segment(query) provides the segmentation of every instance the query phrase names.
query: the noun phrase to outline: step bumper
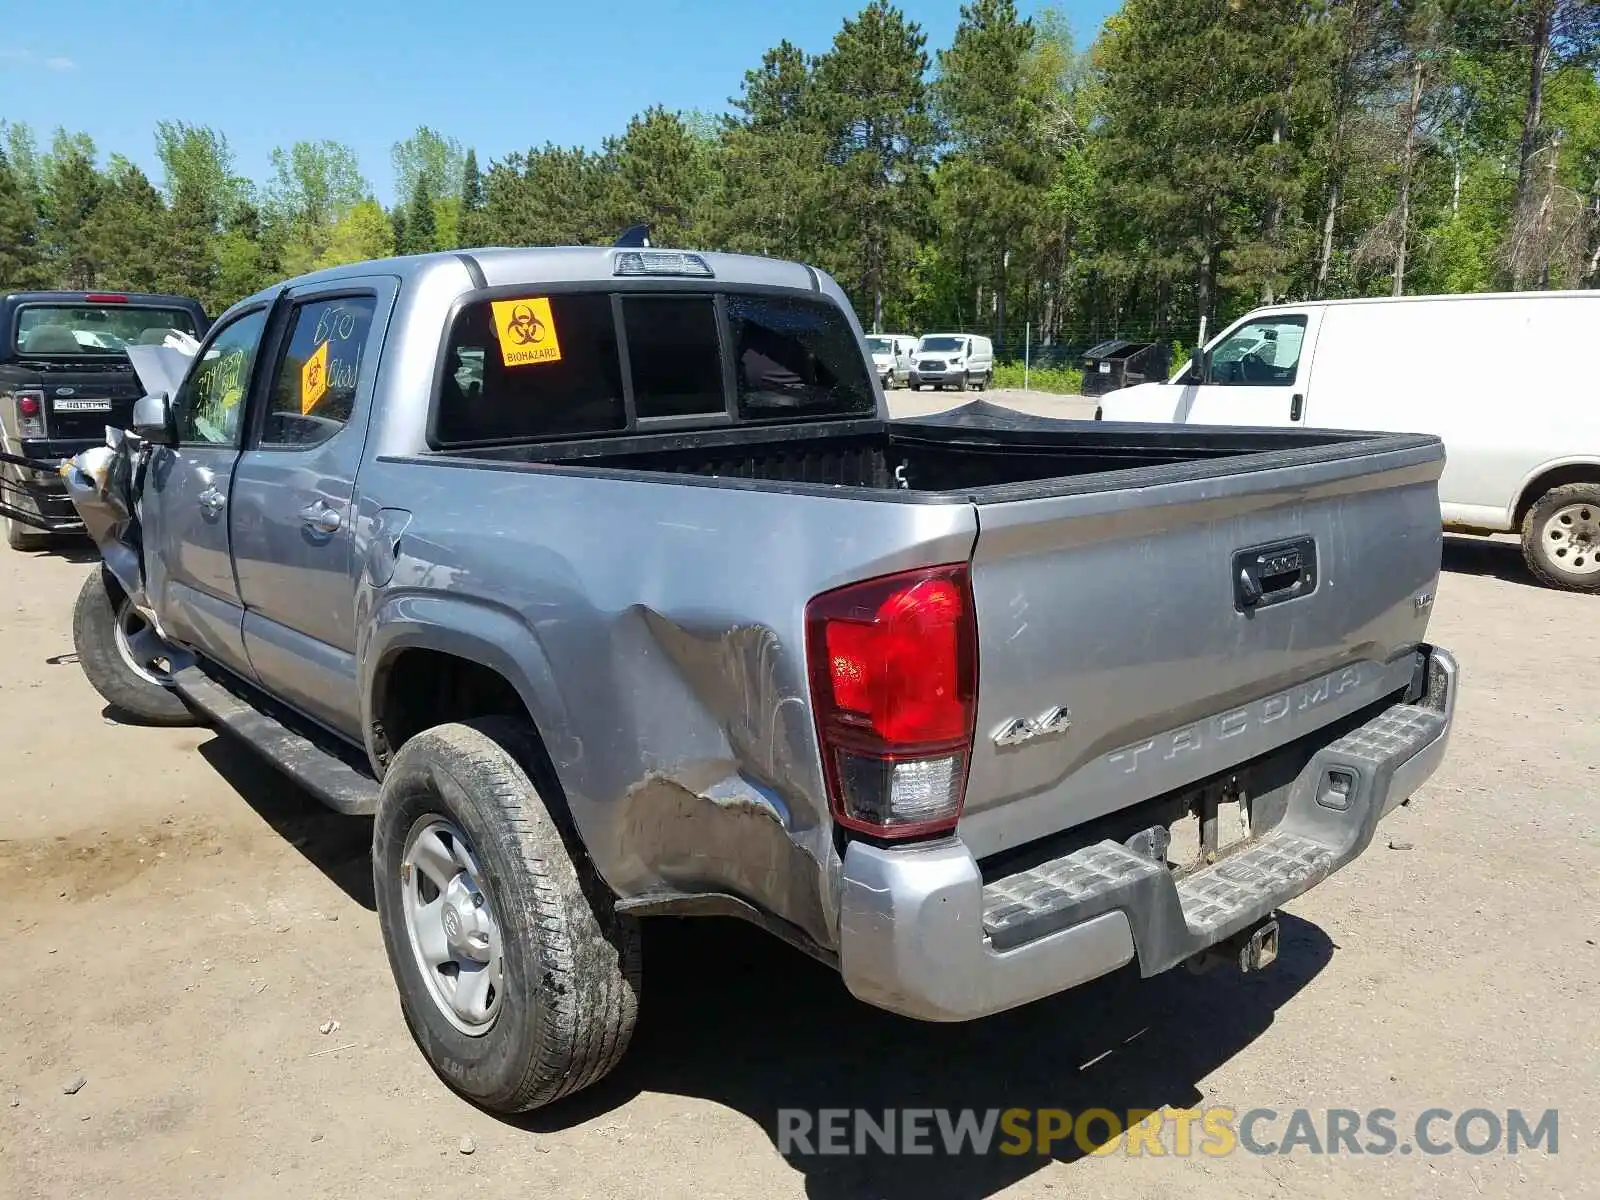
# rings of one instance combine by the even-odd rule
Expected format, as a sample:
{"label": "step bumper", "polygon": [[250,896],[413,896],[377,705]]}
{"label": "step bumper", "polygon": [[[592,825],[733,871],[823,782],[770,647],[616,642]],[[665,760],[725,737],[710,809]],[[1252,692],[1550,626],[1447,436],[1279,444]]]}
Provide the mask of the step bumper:
{"label": "step bumper", "polygon": [[844,859],[840,919],[840,970],[853,995],[878,1006],[926,1021],[962,1021],[998,1012],[1086,982],[1136,960],[1143,975],[1155,975],[1248,928],[1361,854],[1373,840],[1377,823],[1426,781],[1444,756],[1454,714],[1459,669],[1447,651],[1430,649],[1425,694],[1414,704],[1397,703],[1317,751],[1295,780],[1279,823],[1214,864],[1178,880],[1167,867],[1116,842],[1104,841],[985,885],[971,852],[957,839],[899,849],[852,841]]}

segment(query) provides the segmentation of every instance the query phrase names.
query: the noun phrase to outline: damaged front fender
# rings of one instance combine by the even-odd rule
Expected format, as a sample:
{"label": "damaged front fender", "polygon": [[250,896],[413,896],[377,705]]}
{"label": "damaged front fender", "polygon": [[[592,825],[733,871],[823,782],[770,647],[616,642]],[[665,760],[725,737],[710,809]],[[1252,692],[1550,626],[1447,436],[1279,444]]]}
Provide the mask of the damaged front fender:
{"label": "damaged front fender", "polygon": [[98,548],[106,565],[138,611],[154,624],[155,618],[145,587],[142,539],[136,484],[142,466],[133,441],[120,430],[107,429],[107,444],[84,451],[62,464],[61,471],[70,498],[88,534]]}

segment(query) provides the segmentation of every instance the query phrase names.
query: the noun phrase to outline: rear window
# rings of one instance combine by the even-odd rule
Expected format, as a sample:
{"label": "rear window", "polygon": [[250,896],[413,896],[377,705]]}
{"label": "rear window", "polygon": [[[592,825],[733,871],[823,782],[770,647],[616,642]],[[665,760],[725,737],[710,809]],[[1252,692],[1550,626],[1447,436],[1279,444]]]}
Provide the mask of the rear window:
{"label": "rear window", "polygon": [[609,295],[567,294],[471,304],[458,315],[451,335],[436,420],[436,441],[446,443],[547,439],[620,430],[627,427],[618,346]]}
{"label": "rear window", "polygon": [[731,376],[737,413],[746,419],[875,415],[876,398],[859,343],[846,317],[832,303],[807,297],[737,294],[667,295],[627,292],[536,295],[473,302],[461,309],[452,326],[434,420],[435,445],[547,440],[619,432],[659,418],[725,424],[730,407],[728,389]]}
{"label": "rear window", "polygon": [[161,344],[169,332],[178,331],[192,335],[198,333],[192,313],[181,308],[118,304],[66,303],[23,305],[18,311],[12,342],[17,354],[43,357],[79,355],[120,355],[129,344]]}
{"label": "rear window", "polygon": [[622,301],[635,408],[639,418],[676,417],[724,413],[726,409],[720,343],[713,297],[685,297],[628,296]]}
{"label": "rear window", "polygon": [[831,305],[789,297],[734,295],[728,299],[728,316],[735,352],[739,415],[749,418],[807,414],[870,415],[876,412],[876,400],[857,341],[841,313]]}

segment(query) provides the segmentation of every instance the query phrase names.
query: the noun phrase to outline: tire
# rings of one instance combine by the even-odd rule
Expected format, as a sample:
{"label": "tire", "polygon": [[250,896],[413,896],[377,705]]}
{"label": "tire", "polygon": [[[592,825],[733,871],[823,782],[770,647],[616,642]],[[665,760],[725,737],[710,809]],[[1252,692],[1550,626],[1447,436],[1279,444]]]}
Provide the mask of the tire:
{"label": "tire", "polygon": [[923,385],[919,382],[914,381],[909,384],[911,391],[920,391]]}
{"label": "tire", "polygon": [[972,380],[969,372],[963,372],[959,382],[958,391],[964,393],[972,390]]}
{"label": "tire", "polygon": [[[385,776],[376,812],[372,858],[379,920],[405,1019],[423,1055],[448,1086],[485,1109],[506,1115],[538,1108],[592,1085],[612,1071],[625,1055],[637,1018],[641,963],[638,923],[613,912],[611,900],[579,851],[575,856],[530,774],[542,760],[527,725],[509,718],[487,718],[429,728],[405,742]],[[414,881],[420,899],[428,870],[406,865],[409,843],[443,824],[463,835],[476,878],[466,868],[449,886],[475,878],[500,945],[499,986],[489,985],[493,1008],[480,1026],[465,1027],[438,989],[461,985],[463,957],[454,976],[424,965],[413,931],[424,921],[410,892]],[[456,908],[475,920],[474,905]],[[408,851],[417,862],[425,861],[421,850]]]}
{"label": "tire", "polygon": [[1580,482],[1553,488],[1535,502],[1524,517],[1521,533],[1523,556],[1530,571],[1542,584],[1557,589],[1588,593],[1600,593],[1600,483]]}
{"label": "tire", "polygon": [[126,632],[129,623],[142,624],[113,575],[102,566],[87,577],[75,603],[73,618],[73,644],[85,676],[99,695],[117,712],[140,723],[164,726],[196,725],[196,717],[169,686],[160,681],[160,672],[150,667],[142,672],[135,662],[134,652]]}
{"label": "tire", "polygon": [[44,550],[50,545],[51,539],[49,534],[33,530],[10,518],[6,518],[6,537],[9,548],[15,551],[28,552]]}

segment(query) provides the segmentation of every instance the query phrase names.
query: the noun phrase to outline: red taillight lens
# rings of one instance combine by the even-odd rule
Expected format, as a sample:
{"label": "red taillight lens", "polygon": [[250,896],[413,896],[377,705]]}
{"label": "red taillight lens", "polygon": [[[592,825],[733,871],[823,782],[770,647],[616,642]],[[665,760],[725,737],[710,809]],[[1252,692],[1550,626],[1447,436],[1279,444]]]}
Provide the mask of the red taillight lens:
{"label": "red taillight lens", "polygon": [[958,564],[881,577],[815,597],[807,609],[808,649],[813,698],[831,802],[836,820],[845,827],[886,837],[905,837],[950,830],[960,817],[976,707],[977,652],[975,620],[967,565]]}
{"label": "red taillight lens", "polygon": [[25,438],[42,438],[46,436],[43,392],[36,390],[18,390],[13,394],[17,423],[18,436]]}

